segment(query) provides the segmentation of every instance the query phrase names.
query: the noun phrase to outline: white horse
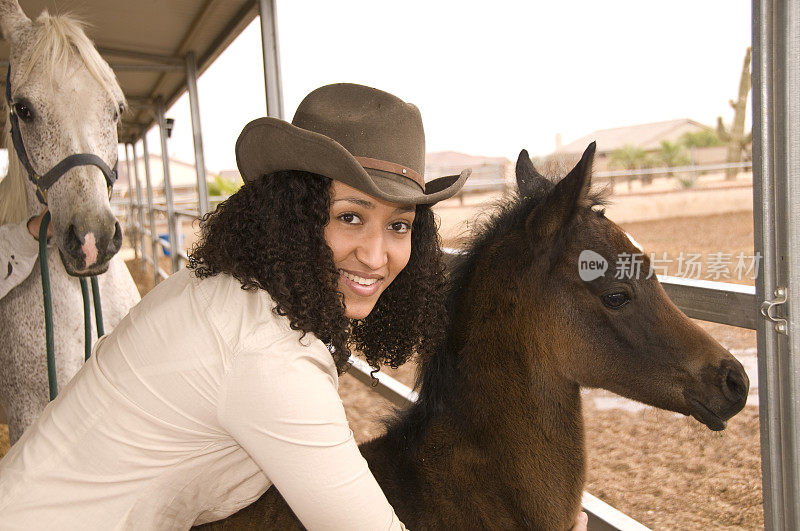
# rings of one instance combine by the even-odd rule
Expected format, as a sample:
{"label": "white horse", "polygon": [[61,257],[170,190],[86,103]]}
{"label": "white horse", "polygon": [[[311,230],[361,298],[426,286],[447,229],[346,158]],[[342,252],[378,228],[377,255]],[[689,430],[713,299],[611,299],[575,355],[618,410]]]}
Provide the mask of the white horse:
{"label": "white horse", "polygon": [[[126,102],[114,75],[85,34],[80,23],[71,17],[41,14],[35,22],[28,18],[15,0],[0,0],[0,28],[10,47],[12,102],[18,118],[21,136],[31,167],[41,176],[66,157],[78,153],[94,154],[112,168],[117,162],[117,123]],[[79,279],[75,275],[85,276],[98,274],[105,330],[110,331],[140,299],[136,287],[121,257],[116,255],[121,243],[121,229],[111,210],[105,176],[96,166],[84,165],[67,170],[46,194],[55,235],[50,239],[48,259],[51,280],[57,381],[62,390],[84,362],[83,308]],[[45,330],[40,271],[38,260],[29,277],[0,300],[0,402],[6,409],[12,445],[40,414],[49,401],[46,362]],[[7,122],[4,141],[9,153],[9,171],[0,184],[0,224],[24,221],[44,211],[45,206],[37,199],[36,190],[14,150]]]}

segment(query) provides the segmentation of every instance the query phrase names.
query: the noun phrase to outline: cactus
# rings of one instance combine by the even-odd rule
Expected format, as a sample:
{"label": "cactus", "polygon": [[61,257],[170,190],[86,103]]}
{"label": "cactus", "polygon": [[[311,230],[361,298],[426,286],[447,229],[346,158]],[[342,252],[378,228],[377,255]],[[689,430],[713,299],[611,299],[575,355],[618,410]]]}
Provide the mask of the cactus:
{"label": "cactus", "polygon": [[[752,133],[744,134],[747,98],[751,87],[751,75],[750,71],[751,55],[751,48],[747,47],[739,87],[738,101],[728,101],[734,110],[734,119],[729,131],[723,123],[722,117],[718,117],[717,124],[717,133],[720,139],[728,145],[727,158],[727,163],[739,163],[742,159],[742,153],[752,138]],[[725,180],[731,180],[736,178],[739,168],[727,168]]]}

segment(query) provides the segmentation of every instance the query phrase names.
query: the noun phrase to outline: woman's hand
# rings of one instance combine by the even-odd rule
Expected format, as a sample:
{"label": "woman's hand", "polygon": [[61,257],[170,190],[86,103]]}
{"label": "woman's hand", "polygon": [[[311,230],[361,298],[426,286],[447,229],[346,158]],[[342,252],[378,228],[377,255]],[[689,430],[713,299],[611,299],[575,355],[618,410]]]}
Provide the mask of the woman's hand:
{"label": "woman's hand", "polygon": [[584,512],[580,512],[576,519],[574,526],[573,525],[572,531],[587,531],[588,521],[588,515]]}
{"label": "woman's hand", "polygon": [[[27,228],[34,238],[38,241],[39,233],[40,226],[42,219],[47,212],[47,208],[41,213],[41,214],[30,219],[27,224]],[[48,239],[53,236],[53,226],[51,222],[47,229],[47,235]]]}

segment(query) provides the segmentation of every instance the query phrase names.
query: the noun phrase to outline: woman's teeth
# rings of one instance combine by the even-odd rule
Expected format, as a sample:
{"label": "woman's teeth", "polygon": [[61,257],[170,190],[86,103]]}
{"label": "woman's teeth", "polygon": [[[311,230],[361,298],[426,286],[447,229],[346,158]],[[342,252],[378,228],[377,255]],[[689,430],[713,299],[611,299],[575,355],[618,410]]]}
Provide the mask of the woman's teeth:
{"label": "woman's teeth", "polygon": [[352,281],[361,285],[365,286],[369,286],[380,280],[376,278],[368,279],[364,278],[354,275],[343,270],[340,270],[342,275],[343,275]]}

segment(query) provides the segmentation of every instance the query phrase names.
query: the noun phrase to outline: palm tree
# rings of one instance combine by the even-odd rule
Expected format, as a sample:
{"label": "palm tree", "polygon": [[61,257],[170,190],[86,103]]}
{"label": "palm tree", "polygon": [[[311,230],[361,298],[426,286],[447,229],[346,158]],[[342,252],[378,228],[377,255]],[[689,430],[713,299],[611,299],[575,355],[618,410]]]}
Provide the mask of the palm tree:
{"label": "palm tree", "polygon": [[683,145],[679,142],[671,142],[666,140],[662,140],[660,149],[657,154],[658,161],[666,167],[674,167],[688,165],[689,163],[689,158]]}
{"label": "palm tree", "polygon": [[[674,167],[685,166],[689,164],[690,160],[686,152],[684,145],[680,141],[672,142],[665,140],[661,142],[661,146],[657,154],[660,164],[666,167]],[[683,175],[676,175],[681,186],[685,188],[691,187],[695,184],[696,178],[694,173],[690,172],[688,178]]]}
{"label": "palm tree", "polygon": [[[632,145],[626,145],[611,152],[609,156],[609,167],[618,169],[631,170],[643,169],[652,167],[652,160],[648,152],[640,147]],[[632,182],[635,176],[628,176],[628,187],[631,188]],[[649,183],[653,178],[642,178],[643,185]],[[612,180],[612,186],[615,181]]]}

